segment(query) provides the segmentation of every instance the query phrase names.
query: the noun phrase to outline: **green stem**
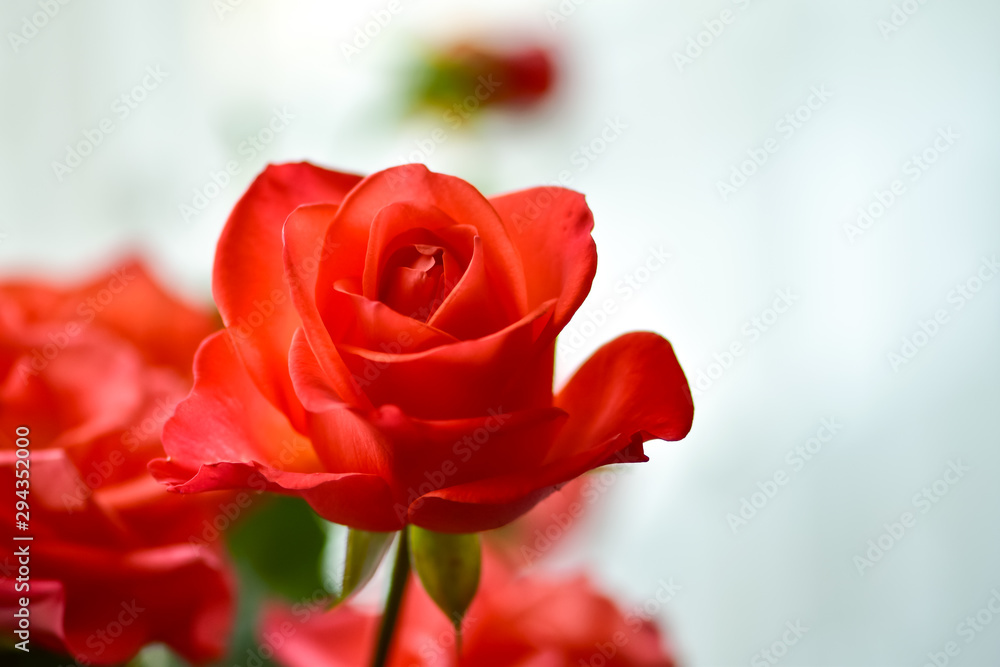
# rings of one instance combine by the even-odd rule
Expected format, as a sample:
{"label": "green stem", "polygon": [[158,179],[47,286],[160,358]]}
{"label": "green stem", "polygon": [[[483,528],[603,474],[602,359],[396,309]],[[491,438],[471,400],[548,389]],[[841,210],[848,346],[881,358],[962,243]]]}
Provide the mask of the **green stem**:
{"label": "green stem", "polygon": [[391,577],[391,582],[385,609],[380,626],[371,667],[386,667],[404,594],[410,571],[410,565],[408,539],[408,529],[404,528],[401,533]]}

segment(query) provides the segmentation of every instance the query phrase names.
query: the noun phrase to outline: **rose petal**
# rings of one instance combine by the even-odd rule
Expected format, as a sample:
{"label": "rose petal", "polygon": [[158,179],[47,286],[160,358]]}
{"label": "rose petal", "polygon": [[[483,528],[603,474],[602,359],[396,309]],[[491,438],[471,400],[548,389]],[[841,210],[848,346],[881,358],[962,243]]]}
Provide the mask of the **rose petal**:
{"label": "rose petal", "polygon": [[512,474],[540,465],[566,417],[565,413],[556,408],[541,408],[512,412],[501,406],[488,410],[486,415],[470,419],[432,420],[414,419],[395,406],[385,406],[368,416],[370,421],[392,441],[393,483],[407,490],[407,495],[413,498],[436,489],[499,475]]}
{"label": "rose petal", "polygon": [[150,472],[161,482],[169,485],[172,490],[184,493],[196,493],[209,490],[232,489],[252,489],[256,491],[268,491],[298,496],[306,500],[321,517],[332,522],[364,530],[388,532],[401,530],[406,513],[403,505],[399,514],[389,487],[378,475],[349,473],[343,474],[286,472],[255,463],[217,463],[201,465],[192,475],[191,470],[168,460],[161,459],[150,463]]}
{"label": "rose petal", "polygon": [[445,532],[477,532],[502,527],[530,510],[562,484],[594,468],[604,464],[613,453],[614,441],[608,441],[606,448],[598,448],[541,466],[533,470],[498,476],[483,480],[449,487],[427,493],[410,505],[409,521],[424,528]]}
{"label": "rose petal", "polygon": [[[422,165],[415,164],[391,168],[365,178],[344,200],[337,214],[337,221],[329,228],[327,242],[338,241],[345,235],[352,237],[364,235],[366,239],[376,217],[384,207],[401,202],[419,202],[423,206],[433,206],[460,225],[470,225],[476,228],[484,243],[489,280],[505,298],[494,306],[503,309],[507,323],[515,321],[527,313],[525,279],[520,257],[506,229],[493,207],[474,187],[458,178],[431,172]],[[331,285],[340,277],[348,274],[362,275],[365,257],[357,257],[347,264],[326,263],[321,270],[320,284]]]}
{"label": "rose petal", "polygon": [[558,299],[552,322],[556,332],[562,329],[582,303],[589,292],[596,271],[597,253],[591,234],[593,227],[593,216],[582,194],[559,187],[545,187],[530,189],[490,198],[490,202],[500,216],[521,257],[526,278],[528,310],[550,299]]}
{"label": "rose petal", "polygon": [[477,236],[474,240],[472,257],[462,278],[428,321],[428,324],[445,331],[462,340],[471,340],[484,337],[503,329],[509,323],[504,321],[503,313],[494,306],[499,296],[489,279],[482,238]]}
{"label": "rose petal", "polygon": [[334,344],[317,306],[317,277],[323,266],[321,262],[318,272],[310,261],[318,248],[329,262],[336,263],[336,259],[331,259],[330,255],[344,255],[344,249],[339,242],[329,240],[326,234],[338,207],[323,205],[301,206],[288,216],[283,231],[285,268],[293,301],[301,319],[302,327],[319,364],[328,377],[333,389],[343,400],[361,408],[371,407],[368,398],[351,375]]}
{"label": "rose petal", "polygon": [[300,323],[288,295],[281,249],[283,224],[289,213],[302,204],[323,202],[337,205],[362,177],[319,168],[307,163],[268,166],[239,201],[230,216],[219,240],[213,274],[213,293],[225,323],[238,333],[236,344],[251,376],[268,400],[295,419],[302,410],[296,405],[285,361],[290,337]]}
{"label": "rose petal", "polygon": [[469,239],[458,237],[448,238],[459,243],[448,243],[439,233],[458,225],[455,220],[436,207],[414,202],[395,202],[387,205],[377,212],[371,224],[363,272],[363,295],[370,300],[377,300],[380,280],[388,259],[404,245],[439,243],[466,265],[471,255],[471,247],[467,247]]}
{"label": "rose petal", "polygon": [[[488,409],[502,406],[513,412],[525,406],[526,394],[524,386],[512,382],[524,376],[526,364],[534,361],[539,353],[539,336],[549,320],[553,301],[543,305],[519,321],[496,333],[481,339],[461,342],[416,353],[388,354],[345,345],[339,346],[340,354],[348,370],[364,389],[374,405],[394,404],[416,419],[453,419],[483,415]],[[379,371],[372,380],[365,374],[366,368],[375,368]]]}
{"label": "rose petal", "polygon": [[327,314],[324,318],[330,337],[339,344],[346,344],[389,353],[416,352],[459,341],[454,336],[440,329],[398,312],[381,302],[369,300],[362,296],[336,288],[327,293],[325,310]]}
{"label": "rose petal", "polygon": [[[322,467],[312,450],[292,428],[286,417],[264,398],[237,356],[228,330],[223,330],[205,339],[195,358],[195,383],[191,394],[179,404],[163,430],[163,445],[168,455],[180,465],[193,469],[204,462],[258,462],[285,466],[297,471],[318,471]],[[288,447],[296,447],[295,456],[286,464]]]}
{"label": "rose petal", "polygon": [[649,439],[680,440],[689,432],[693,421],[693,403],[688,383],[669,342],[655,333],[637,332],[623,335],[604,345],[581,366],[555,398],[555,405],[569,412],[570,418],[550,456],[551,460],[602,445],[612,438],[617,444],[616,450],[624,449],[638,435],[643,443]]}

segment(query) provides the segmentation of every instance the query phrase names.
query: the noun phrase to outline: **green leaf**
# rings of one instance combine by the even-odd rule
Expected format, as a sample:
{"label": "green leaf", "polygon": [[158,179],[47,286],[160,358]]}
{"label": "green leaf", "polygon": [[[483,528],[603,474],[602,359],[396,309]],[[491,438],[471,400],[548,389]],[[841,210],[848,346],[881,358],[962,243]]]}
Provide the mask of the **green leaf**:
{"label": "green leaf", "polygon": [[438,533],[410,525],[410,548],[412,565],[427,593],[452,622],[460,637],[461,622],[477,591],[480,576],[481,556],[480,538],[478,534],[450,534]]}
{"label": "green leaf", "polygon": [[292,601],[311,598],[324,589],[321,573],[321,558],[326,535],[321,520],[305,501],[298,498],[274,495],[269,502],[232,528],[228,535],[228,546],[237,563],[249,568],[264,584],[268,590]]}
{"label": "green leaf", "polygon": [[371,579],[389,548],[396,533],[392,532],[368,532],[330,523],[327,527],[327,541],[323,556],[326,588],[333,595],[332,604],[339,604],[364,587]]}

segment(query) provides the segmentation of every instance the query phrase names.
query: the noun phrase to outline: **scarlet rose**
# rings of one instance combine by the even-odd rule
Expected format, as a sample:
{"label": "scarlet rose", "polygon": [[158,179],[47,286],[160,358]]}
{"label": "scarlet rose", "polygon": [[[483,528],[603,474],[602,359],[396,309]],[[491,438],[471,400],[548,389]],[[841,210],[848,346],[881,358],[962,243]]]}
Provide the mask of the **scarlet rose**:
{"label": "scarlet rose", "polygon": [[[28,282],[0,284],[0,486],[11,499],[0,520],[6,535],[0,554],[4,577],[0,587],[0,625],[5,635],[34,652],[40,648],[71,656],[84,664],[119,664],[131,658],[143,645],[160,640],[191,661],[202,662],[221,655],[233,619],[233,583],[220,549],[192,544],[189,538],[202,533],[202,522],[216,517],[218,498],[187,499],[168,493],[146,472],[149,459],[163,455],[159,434],[164,421],[191,386],[190,365],[196,345],[219,325],[212,314],[186,306],[164,293],[138,264],[130,263],[87,285],[69,289]],[[18,611],[28,608],[30,632],[24,637],[13,633],[23,629]],[[12,512],[15,501],[24,502],[23,515]],[[30,536],[32,540],[10,541],[11,536]]]}
{"label": "scarlet rose", "polygon": [[629,333],[602,347],[556,395],[552,387],[555,338],[588,294],[596,268],[592,215],[581,194],[557,187],[538,188],[486,199],[467,182],[414,165],[392,168],[364,178],[299,163],[268,167],[238,203],[220,237],[212,287],[227,329],[205,340],[196,357],[194,389],[165,427],[163,440],[170,460],[154,463],[154,473],[178,492],[242,488],[263,478],[270,490],[304,497],[324,519],[376,532],[397,530],[408,523],[443,532],[473,532],[501,526],[524,513],[560,485],[586,471],[606,463],[644,461],[643,442],[655,438],[680,440],[692,426],[693,406],[687,382],[668,342],[654,333]]}
{"label": "scarlet rose", "polygon": [[546,47],[535,44],[497,50],[472,42],[464,42],[433,53],[417,72],[414,94],[419,103],[446,108],[445,119],[457,127],[477,109],[496,106],[529,107],[542,101],[551,92],[557,78],[553,55]]}
{"label": "scarlet rose", "polygon": [[[596,591],[585,578],[547,579],[537,575],[518,577],[487,552],[480,589],[462,624],[463,639],[461,660],[456,655],[454,630],[449,620],[441,613],[414,578],[408,585],[388,662],[389,667],[554,667],[568,665],[603,665],[607,667],[674,667],[674,660],[664,646],[664,638],[644,610],[623,611],[609,599]],[[321,615],[301,607],[292,611],[274,607],[265,614],[260,631],[261,646],[273,651],[275,660],[286,667],[352,667],[368,664],[379,617],[347,605]]]}

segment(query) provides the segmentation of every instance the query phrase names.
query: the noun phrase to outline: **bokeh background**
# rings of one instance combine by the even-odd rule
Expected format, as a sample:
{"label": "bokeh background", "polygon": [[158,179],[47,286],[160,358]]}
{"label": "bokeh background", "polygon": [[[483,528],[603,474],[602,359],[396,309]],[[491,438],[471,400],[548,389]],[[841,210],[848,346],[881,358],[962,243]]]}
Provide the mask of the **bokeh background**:
{"label": "bokeh background", "polygon": [[[398,0],[397,11],[358,48],[357,36],[389,2],[223,0],[67,2],[34,33],[23,22],[42,10],[35,0],[4,0],[0,14],[5,43],[0,48],[0,275],[84,276],[130,252],[146,256],[160,277],[191,299],[208,300],[214,243],[232,205],[265,163],[304,159],[360,174],[416,159],[494,193],[563,180],[586,194],[595,215],[600,264],[592,295],[561,340],[557,373],[563,379],[602,343],[629,329],[653,329],[670,338],[696,392],[695,429],[681,443],[650,443],[650,462],[609,475],[585,520],[536,568],[587,570],[625,605],[644,605],[669,583],[676,592],[656,609],[684,665],[771,665],[760,653],[796,624],[807,629],[779,660],[782,665],[924,665],[951,640],[961,650],[949,665],[1000,665],[1000,617],[986,606],[1000,588],[1000,270],[995,263],[1000,244],[1000,6],[994,0],[797,0],[541,1]],[[530,111],[485,114],[455,130],[436,112],[407,112],[409,66],[426,44],[468,37],[539,40],[553,50],[560,79],[548,102]],[[52,165],[106,118],[114,129],[68,173]],[[231,159],[240,171],[194,216],[182,212]],[[278,114],[288,120],[260,150],[246,145]]]}

